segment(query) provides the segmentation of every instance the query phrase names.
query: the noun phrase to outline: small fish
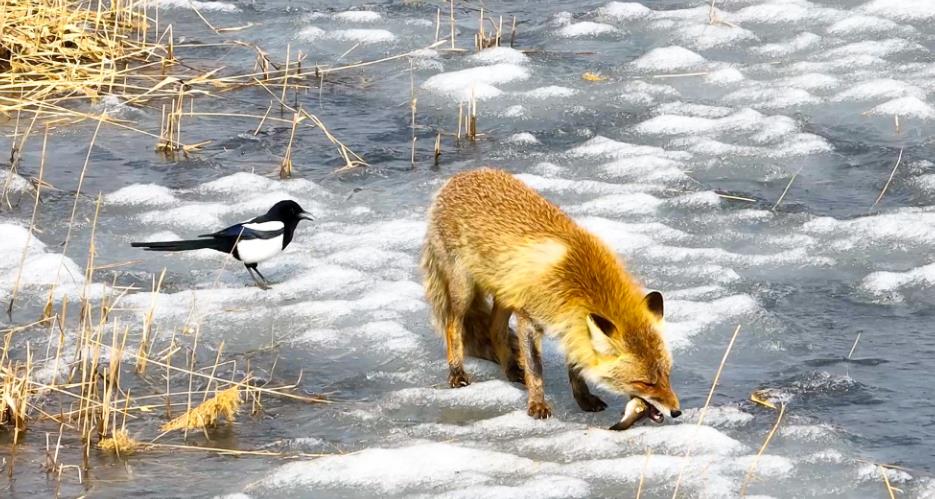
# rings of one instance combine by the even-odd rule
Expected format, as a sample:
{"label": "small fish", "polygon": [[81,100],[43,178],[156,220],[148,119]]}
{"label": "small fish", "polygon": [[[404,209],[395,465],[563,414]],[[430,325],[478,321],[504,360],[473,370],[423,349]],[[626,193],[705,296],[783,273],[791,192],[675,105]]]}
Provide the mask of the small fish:
{"label": "small fish", "polygon": [[633,397],[627,404],[623,413],[620,421],[611,427],[610,430],[621,431],[629,428],[644,417],[649,417],[654,423],[662,423],[665,417],[652,405],[647,403],[642,399],[638,397]]}

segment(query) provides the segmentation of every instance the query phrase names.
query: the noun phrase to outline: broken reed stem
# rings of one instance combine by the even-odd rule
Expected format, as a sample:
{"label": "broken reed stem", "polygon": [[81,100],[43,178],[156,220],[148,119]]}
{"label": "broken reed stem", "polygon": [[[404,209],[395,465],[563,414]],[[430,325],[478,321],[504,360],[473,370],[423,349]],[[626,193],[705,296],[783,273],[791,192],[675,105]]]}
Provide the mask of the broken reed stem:
{"label": "broken reed stem", "polygon": [[778,428],[785,412],[785,403],[780,401],[779,413],[775,422],[764,441],[747,470],[741,487],[740,494],[741,497],[745,497],[748,484],[756,470],[758,463]]}
{"label": "broken reed stem", "polygon": [[[204,379],[236,386],[246,390],[252,390],[263,393],[286,398],[297,400],[308,403],[321,403],[330,404],[332,401],[319,397],[303,396],[280,391],[286,389],[295,388],[291,385],[272,388],[251,385],[244,382],[240,382],[217,378],[213,378],[209,375],[179,367],[154,359],[149,359],[148,362],[154,365],[173,371],[186,374]],[[135,358],[139,355],[127,351],[127,355]]]}
{"label": "broken reed stem", "polygon": [[475,88],[476,87],[472,86],[471,93],[471,97],[469,105],[470,107],[470,112],[468,126],[468,136],[472,142],[476,140],[477,130],[476,103],[475,92]]}
{"label": "broken reed stem", "polygon": [[414,63],[412,58],[410,58],[410,68],[411,90],[411,123],[410,125],[412,134],[411,145],[411,165],[415,167],[415,158],[417,137],[416,136],[416,122],[417,100],[414,83]]}
{"label": "broken reed stem", "polygon": [[894,177],[898,167],[900,165],[903,154],[903,148],[900,148],[897,160],[892,170],[890,175],[883,188],[868,212],[872,211],[878,204],[884,196],[890,184]]}
{"label": "broken reed stem", "polygon": [[438,166],[440,161],[441,153],[441,134],[440,132],[436,134],[436,139],[434,149],[434,166]]}
{"label": "broken reed stem", "polygon": [[21,280],[22,274],[33,232],[36,228],[36,222],[41,191],[43,184],[44,169],[46,160],[46,156],[48,133],[49,129],[46,126],[41,150],[38,177],[35,188],[34,206],[21,257],[13,287],[11,292],[11,296],[7,311],[8,318],[12,321],[12,314],[14,305]]}
{"label": "broken reed stem", "polygon": [[456,27],[454,3],[455,0],[450,0],[450,48],[455,51]]}
{"label": "broken reed stem", "polygon": [[856,349],[862,333],[858,333],[852,346],[847,356],[847,359],[850,360],[853,354]]}
{"label": "broken reed stem", "polygon": [[458,144],[460,144],[462,132],[463,117],[464,111],[464,105],[463,101],[459,103],[458,121],[457,136],[457,140]]}
{"label": "broken reed stem", "polygon": [[640,473],[637,491],[636,492],[635,499],[640,499],[643,488],[644,481],[645,475],[651,455],[651,448],[647,448],[646,455]]}
{"label": "broken reed stem", "polygon": [[297,112],[293,114],[292,125],[288,144],[280,166],[279,175],[281,179],[291,178],[293,174],[292,150],[297,126],[303,120]]}
{"label": "broken reed stem", "polygon": [[[282,94],[279,100],[284,107],[285,104],[286,92],[288,87],[289,71],[290,60],[291,50],[291,44],[287,43],[286,56],[283,79],[282,84]],[[281,106],[280,113],[284,112],[284,108]]]}
{"label": "broken reed stem", "polygon": [[788,192],[797,176],[801,171],[801,167],[790,179],[780,196],[775,203],[771,209],[774,213]]}
{"label": "broken reed stem", "polygon": [[47,308],[51,308],[53,301],[53,295],[56,288],[61,277],[61,273],[65,265],[65,261],[68,247],[74,227],[77,208],[88,167],[92,151],[102,124],[107,116],[106,110],[100,116],[94,132],[91,138],[85,160],[80,173],[77,187],[66,233],[66,236],[62,248],[61,256],[59,265],[57,269],[55,278],[49,290]]}
{"label": "broken reed stem", "polygon": [[890,482],[888,476],[886,472],[886,468],[882,465],[877,465],[880,471],[888,494],[890,499],[896,499],[895,491]]}
{"label": "broken reed stem", "polygon": [[142,334],[138,351],[137,361],[135,367],[138,374],[145,374],[147,360],[151,343],[151,337],[157,298],[163,282],[167,270],[164,267],[157,282],[154,275],[153,281],[150,306],[144,316]]}
{"label": "broken reed stem", "polygon": [[516,35],[516,16],[513,16],[512,26],[511,30],[510,45],[511,48],[514,48]]}
{"label": "broken reed stem", "polygon": [[[717,371],[714,378],[704,405],[699,413],[698,420],[696,424],[696,431],[702,424],[707,411],[714,394],[727,359],[730,353],[742,326],[738,324],[726,348]],[[681,462],[679,472],[674,489],[672,499],[676,499],[678,494],[685,467],[690,455],[691,447],[687,447],[682,463]]]}

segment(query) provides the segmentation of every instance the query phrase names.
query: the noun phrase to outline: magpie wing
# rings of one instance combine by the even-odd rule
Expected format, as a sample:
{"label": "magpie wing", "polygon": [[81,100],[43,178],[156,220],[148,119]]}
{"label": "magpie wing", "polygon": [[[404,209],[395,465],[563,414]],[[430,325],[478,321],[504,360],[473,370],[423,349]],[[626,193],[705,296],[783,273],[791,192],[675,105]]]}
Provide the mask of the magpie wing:
{"label": "magpie wing", "polygon": [[218,239],[233,239],[237,240],[266,239],[271,239],[280,236],[284,233],[284,224],[279,221],[256,222],[250,221],[231,226],[211,234],[205,234],[198,237],[212,237]]}

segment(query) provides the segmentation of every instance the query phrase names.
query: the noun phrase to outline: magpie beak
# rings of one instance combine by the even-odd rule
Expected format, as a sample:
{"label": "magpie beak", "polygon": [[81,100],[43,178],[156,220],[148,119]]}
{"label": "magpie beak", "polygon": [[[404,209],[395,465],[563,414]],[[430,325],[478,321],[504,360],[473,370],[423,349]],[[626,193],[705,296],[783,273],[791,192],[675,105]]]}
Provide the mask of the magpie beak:
{"label": "magpie beak", "polygon": [[293,239],[295,230],[300,220],[313,220],[311,214],[302,209],[295,201],[284,200],[277,203],[264,214],[249,220],[228,227],[214,233],[199,235],[199,239],[152,242],[132,242],[130,246],[143,248],[148,251],[184,251],[200,249],[211,249],[229,254],[243,263],[253,279],[261,289],[270,289],[269,283],[257,268],[257,264],[281,253]]}

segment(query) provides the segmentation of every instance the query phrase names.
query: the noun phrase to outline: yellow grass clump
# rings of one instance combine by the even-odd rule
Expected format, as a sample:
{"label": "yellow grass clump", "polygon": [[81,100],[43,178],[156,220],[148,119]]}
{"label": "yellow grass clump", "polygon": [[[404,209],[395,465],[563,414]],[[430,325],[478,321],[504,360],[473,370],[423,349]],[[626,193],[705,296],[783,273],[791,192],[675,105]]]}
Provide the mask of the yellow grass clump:
{"label": "yellow grass clump", "polygon": [[99,449],[105,452],[112,453],[118,455],[129,455],[134,453],[139,447],[139,442],[130,437],[126,429],[118,429],[113,432],[112,436],[102,439],[98,444]]}
{"label": "yellow grass clump", "polygon": [[178,417],[162,425],[161,430],[165,432],[182,429],[202,429],[215,426],[222,416],[229,422],[233,422],[236,414],[242,402],[239,389],[237,385],[217,393],[216,395]]}
{"label": "yellow grass clump", "polygon": [[134,62],[143,63],[160,52],[159,61],[168,56],[165,46],[146,41],[149,20],[140,3],[114,1],[108,6],[72,0],[0,0],[0,73],[5,84],[0,95],[0,113],[7,114],[18,111],[47,111],[76,98],[96,98],[102,94],[117,91],[122,93],[128,89],[126,79],[128,66]]}
{"label": "yellow grass clump", "polygon": [[[22,364],[11,361],[7,364],[6,354],[0,365],[0,401],[0,426],[10,425],[14,432],[14,444],[18,441],[20,433],[26,430],[27,410],[29,405],[30,387],[30,377],[32,369],[32,355],[28,352],[26,364]],[[5,346],[4,352],[8,351]]]}

